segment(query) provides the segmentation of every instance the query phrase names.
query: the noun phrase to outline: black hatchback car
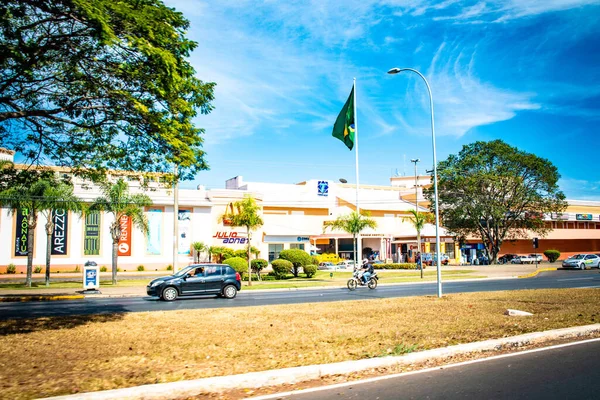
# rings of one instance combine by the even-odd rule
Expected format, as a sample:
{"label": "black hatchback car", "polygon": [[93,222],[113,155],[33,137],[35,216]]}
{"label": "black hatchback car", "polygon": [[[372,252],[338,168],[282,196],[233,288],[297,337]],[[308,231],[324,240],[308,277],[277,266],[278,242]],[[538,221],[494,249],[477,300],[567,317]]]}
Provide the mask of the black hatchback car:
{"label": "black hatchback car", "polygon": [[173,301],[179,296],[217,295],[230,299],[234,298],[241,289],[241,277],[233,268],[228,265],[218,264],[194,264],[184,268],[173,275],[157,278],[151,281],[147,287],[147,294],[151,296],[157,296],[161,299],[167,301]]}

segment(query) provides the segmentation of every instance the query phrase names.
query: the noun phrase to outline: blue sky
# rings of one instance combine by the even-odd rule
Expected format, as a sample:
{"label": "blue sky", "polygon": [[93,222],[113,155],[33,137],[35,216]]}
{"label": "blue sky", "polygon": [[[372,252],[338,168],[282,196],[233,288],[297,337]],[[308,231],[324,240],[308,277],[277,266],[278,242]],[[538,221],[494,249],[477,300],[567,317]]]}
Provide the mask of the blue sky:
{"label": "blue sky", "polygon": [[213,113],[197,117],[197,125],[206,129],[205,147],[211,170],[200,173],[195,181],[183,183],[183,188],[202,184],[209,188],[223,188],[225,179],[242,174],[246,181],[293,183],[310,179],[355,180],[354,154],[330,134],[332,126],[357,78],[360,184],[388,184],[392,174],[414,174],[411,158],[420,158],[419,173],[433,167],[428,93],[424,84],[415,73],[385,74],[392,67],[412,67],[423,73],[430,83],[434,101],[438,162],[473,141],[503,139],[507,143],[550,160],[562,175],[560,186],[569,199],[600,200],[600,144],[598,126],[600,119],[600,0],[518,0],[458,1],[396,0],[232,1],[166,0],[166,4],[179,10],[192,22],[188,36],[199,43],[191,58],[200,80],[217,82]]}

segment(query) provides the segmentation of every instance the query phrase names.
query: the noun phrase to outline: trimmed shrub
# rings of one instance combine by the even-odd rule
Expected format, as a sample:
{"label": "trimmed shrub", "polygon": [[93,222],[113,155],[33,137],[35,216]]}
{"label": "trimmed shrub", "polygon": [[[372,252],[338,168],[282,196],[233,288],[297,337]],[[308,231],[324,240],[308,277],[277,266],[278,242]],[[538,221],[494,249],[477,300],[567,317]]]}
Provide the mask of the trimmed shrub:
{"label": "trimmed shrub", "polygon": [[105,266],[101,266],[100,271],[101,272],[107,272],[107,267]]}
{"label": "trimmed shrub", "polygon": [[[80,272],[80,268],[79,265],[76,265],[75,269],[74,271],[76,272]],[[116,270],[119,271],[119,269]]]}
{"label": "trimmed shrub", "polygon": [[12,263],[8,265],[6,271],[7,274],[16,274],[16,266]]}
{"label": "trimmed shrub", "polygon": [[34,269],[34,273],[40,273],[42,271],[42,267],[40,266],[36,266]]}
{"label": "trimmed shrub", "polygon": [[303,268],[305,275],[306,273],[307,278],[311,278],[316,274],[317,270],[317,265],[311,264],[307,265],[306,264]]}
{"label": "trimmed shrub", "polygon": [[260,271],[267,267],[268,265],[268,261],[263,259],[253,259],[255,260],[251,260],[251,268],[254,273],[260,274]]}
{"label": "trimmed shrub", "polygon": [[224,264],[231,266],[234,270],[242,275],[245,273],[247,276],[248,270],[248,263],[246,259],[239,257],[230,257],[224,261]]}
{"label": "trimmed shrub", "polygon": [[293,268],[293,264],[289,261],[284,259],[278,259],[276,260],[275,260],[271,263],[273,270],[274,275],[278,278],[276,279],[281,279],[285,277]]}
{"label": "trimmed shrub", "polygon": [[543,253],[551,263],[555,262],[560,256],[560,251],[553,249],[549,249],[543,252]]}
{"label": "trimmed shrub", "polygon": [[172,265],[169,264],[166,269],[168,271],[174,270],[173,269]]}
{"label": "trimmed shrub", "polygon": [[[392,263],[388,264],[373,264],[374,269],[418,269],[417,264],[415,263]],[[425,269],[427,265],[423,264],[423,269]]]}
{"label": "trimmed shrub", "polygon": [[145,271],[145,269],[144,265],[140,265],[137,267],[137,271]]}
{"label": "trimmed shrub", "polygon": [[292,272],[296,278],[298,277],[299,269],[304,266],[312,264],[312,258],[309,254],[302,250],[298,249],[288,249],[282,251],[279,255],[279,259],[287,260],[293,264]]}

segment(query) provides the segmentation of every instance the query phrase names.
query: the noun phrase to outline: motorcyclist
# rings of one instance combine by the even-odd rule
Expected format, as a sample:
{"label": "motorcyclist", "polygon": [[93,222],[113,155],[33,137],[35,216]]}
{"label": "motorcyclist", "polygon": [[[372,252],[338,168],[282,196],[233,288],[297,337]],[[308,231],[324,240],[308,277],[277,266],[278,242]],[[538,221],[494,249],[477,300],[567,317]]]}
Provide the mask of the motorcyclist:
{"label": "motorcyclist", "polygon": [[364,285],[368,282],[370,277],[372,273],[372,268],[373,268],[369,263],[367,259],[365,258],[362,263],[362,271],[361,280]]}

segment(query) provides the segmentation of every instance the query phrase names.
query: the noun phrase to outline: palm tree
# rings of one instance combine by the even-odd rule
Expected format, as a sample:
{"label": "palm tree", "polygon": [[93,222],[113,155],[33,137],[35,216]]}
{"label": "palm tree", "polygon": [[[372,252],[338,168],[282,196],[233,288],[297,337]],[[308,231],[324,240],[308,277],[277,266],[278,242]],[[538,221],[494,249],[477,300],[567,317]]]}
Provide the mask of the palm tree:
{"label": "palm tree", "polygon": [[247,242],[248,266],[248,285],[251,286],[251,232],[261,227],[264,223],[259,214],[260,208],[252,196],[246,195],[243,200],[237,201],[233,205],[233,212],[226,212],[220,217],[220,221],[229,220],[232,226],[237,227],[246,227],[248,239]]}
{"label": "palm tree", "polygon": [[[433,222],[433,217],[431,213],[419,213],[418,210],[409,210],[411,216],[403,217],[403,221],[407,221],[411,223],[417,232],[417,236],[418,252],[422,251],[420,248],[421,242],[421,232],[424,228],[425,224]],[[421,278],[423,278],[423,274],[422,261],[421,264]]]}
{"label": "palm tree", "polygon": [[326,221],[324,224],[324,231],[328,228],[335,230],[341,230],[353,235],[353,242],[355,266],[358,266],[356,243],[356,236],[362,231],[367,228],[375,229],[377,225],[376,221],[370,218],[370,214],[365,211],[359,213],[354,211],[349,214],[337,217],[335,221]]}
{"label": "palm tree", "polygon": [[194,255],[194,262],[200,262],[200,254],[203,252],[208,250],[208,246],[202,242],[195,242],[191,244],[195,252]]}
{"label": "palm tree", "polygon": [[151,200],[146,194],[129,194],[128,184],[121,178],[113,183],[109,182],[102,184],[101,188],[104,196],[97,198],[91,206],[89,210],[96,211],[102,211],[110,213],[114,216],[114,220],[109,227],[112,240],[112,284],[117,285],[117,271],[118,245],[121,234],[120,219],[125,216],[131,218],[133,224],[139,228],[145,233],[148,231],[148,222],[143,209],[153,204]]}
{"label": "palm tree", "polygon": [[84,207],[82,201],[73,194],[73,186],[64,182],[58,182],[58,184],[48,187],[44,194],[44,198],[40,206],[40,212],[46,219],[45,229],[47,237],[46,244],[46,259],[45,282],[46,286],[49,286],[50,278],[50,265],[52,249],[52,234],[55,228],[54,219],[54,214],[57,210],[82,212]]}
{"label": "palm tree", "polygon": [[[6,187],[0,194],[0,205],[10,208],[10,212],[14,214],[20,211],[26,216],[27,226],[27,261],[26,286],[31,287],[32,281],[33,249],[34,243],[35,231],[37,224],[38,213],[43,210],[47,209],[49,205],[48,200],[56,188],[67,184],[57,178],[54,172],[49,170],[28,170],[16,171],[12,165],[3,163],[0,168],[6,168],[11,171],[13,180],[4,187]],[[4,171],[2,172],[8,176],[9,172]],[[47,264],[47,271],[50,269]]]}

